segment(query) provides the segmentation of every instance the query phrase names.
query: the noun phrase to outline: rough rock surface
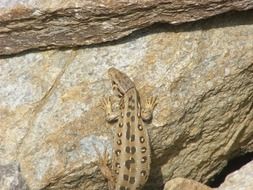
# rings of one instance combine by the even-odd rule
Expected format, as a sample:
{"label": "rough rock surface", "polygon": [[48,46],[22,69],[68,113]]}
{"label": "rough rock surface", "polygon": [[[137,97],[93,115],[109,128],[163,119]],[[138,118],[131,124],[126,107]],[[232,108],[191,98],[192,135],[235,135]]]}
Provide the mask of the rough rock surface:
{"label": "rough rock surface", "polygon": [[21,172],[27,183],[32,190],[71,189],[106,189],[106,185],[98,169],[95,165],[96,155],[92,146],[94,142],[102,152],[105,147],[111,148],[111,142],[113,125],[106,124],[104,120],[104,113],[99,104],[101,97],[110,95],[110,84],[106,72],[109,67],[113,66],[127,73],[135,82],[140,94],[143,99],[151,95],[158,95],[159,103],[155,110],[153,122],[148,126],[152,147],[152,165],[151,176],[145,189],[159,189],[165,181],[179,176],[197,180],[204,183],[223,168],[231,157],[251,151],[253,147],[253,39],[253,12],[249,11],[241,14],[229,14],[216,17],[203,22],[191,23],[180,26],[157,25],[137,33],[128,38],[114,43],[98,46],[72,50],[36,52],[0,59],[0,164],[5,165],[15,160],[20,164]]}
{"label": "rough rock surface", "polygon": [[104,42],[113,40],[127,35],[138,29],[145,27],[157,22],[166,22],[175,24],[197,20],[233,10],[245,10],[253,8],[253,0],[232,0],[228,1],[220,0],[186,0],[182,1],[172,0],[98,0],[53,0],[0,0],[0,55],[6,55],[23,51],[30,49],[49,49],[63,47],[70,47]]}
{"label": "rough rock surface", "polygon": [[217,190],[252,190],[253,188],[253,161],[250,162],[238,170],[227,176],[224,182],[224,183],[221,184]]}
{"label": "rough rock surface", "polygon": [[22,176],[21,175],[19,166],[15,163],[9,163],[11,164],[4,165],[0,165],[0,189],[3,190],[28,190],[28,187],[25,182]]}
{"label": "rough rock surface", "polygon": [[209,187],[193,180],[191,180],[183,178],[176,178],[174,179],[173,179],[169,181],[165,184],[164,190],[211,190],[213,189]]}
{"label": "rough rock surface", "polygon": [[169,181],[165,184],[164,190],[252,190],[253,188],[253,161],[251,161],[238,170],[228,175],[223,183],[217,188],[211,188],[205,185],[193,180],[178,177],[173,179]]}

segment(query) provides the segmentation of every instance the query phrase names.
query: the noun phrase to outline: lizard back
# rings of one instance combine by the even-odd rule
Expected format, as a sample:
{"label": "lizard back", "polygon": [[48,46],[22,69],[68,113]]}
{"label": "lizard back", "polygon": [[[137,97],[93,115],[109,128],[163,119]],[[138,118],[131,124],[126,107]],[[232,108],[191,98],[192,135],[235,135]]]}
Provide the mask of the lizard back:
{"label": "lizard back", "polygon": [[[112,167],[115,177],[115,190],[135,190],[140,189],[146,182],[148,178],[150,169],[150,149],[148,132],[146,127],[145,127],[141,117],[141,106],[139,96],[137,91],[133,83],[130,78],[125,75],[120,75],[120,71],[116,70],[111,71],[114,78],[112,77],[113,85],[116,85],[116,88],[121,88],[121,90],[117,89],[121,97],[120,114],[116,129],[116,135],[114,136],[113,151]],[[123,87],[119,85],[122,85],[117,81],[124,81]],[[117,74],[118,79],[115,79],[115,74]],[[127,84],[127,80],[131,80]]]}
{"label": "lizard back", "polygon": [[149,175],[150,165],[150,150],[148,134],[147,130],[144,125],[140,115],[141,109],[137,91],[133,88],[126,93],[123,98],[123,103],[118,124],[116,131],[116,135],[114,139],[114,143],[113,148],[114,151],[112,165],[113,163],[113,170],[116,176],[116,190],[133,190],[140,189],[144,185],[147,180]]}

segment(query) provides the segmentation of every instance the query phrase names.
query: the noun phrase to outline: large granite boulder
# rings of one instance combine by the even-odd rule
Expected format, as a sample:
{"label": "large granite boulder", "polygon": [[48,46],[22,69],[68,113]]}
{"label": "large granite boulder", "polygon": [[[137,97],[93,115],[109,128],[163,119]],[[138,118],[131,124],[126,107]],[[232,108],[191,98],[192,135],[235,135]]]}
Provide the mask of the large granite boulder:
{"label": "large granite boulder", "polygon": [[[152,168],[150,178],[145,189],[160,189],[167,180],[180,176],[193,179],[205,183],[221,170],[232,157],[249,152],[253,150],[253,37],[253,11],[225,14],[208,20],[173,27],[165,24],[156,25],[140,31],[122,40],[110,43],[70,50],[55,50],[40,52],[28,52],[17,56],[1,57],[0,62],[0,165],[7,165],[16,161],[20,166],[21,175],[32,190],[67,189],[106,189],[106,184],[95,164],[96,154],[92,146],[94,142],[101,151],[106,147],[111,150],[111,141],[113,137],[113,125],[108,125],[104,120],[104,113],[100,106],[100,101],[103,96],[110,96],[110,82],[107,76],[107,69],[113,66],[128,74],[134,81],[143,100],[152,95],[158,95],[159,102],[155,110],[153,122],[148,126],[152,148]],[[54,39],[50,39],[53,44]]]}
{"label": "large granite boulder", "polygon": [[127,35],[138,29],[145,27],[157,22],[166,22],[174,24],[198,20],[229,11],[236,10],[247,10],[253,8],[253,0],[232,0],[228,1],[220,0],[186,0],[182,1],[172,0],[101,0],[53,0],[0,0],[0,55],[7,55],[33,49],[49,49],[63,47],[75,47],[77,46],[91,44],[114,40]]}

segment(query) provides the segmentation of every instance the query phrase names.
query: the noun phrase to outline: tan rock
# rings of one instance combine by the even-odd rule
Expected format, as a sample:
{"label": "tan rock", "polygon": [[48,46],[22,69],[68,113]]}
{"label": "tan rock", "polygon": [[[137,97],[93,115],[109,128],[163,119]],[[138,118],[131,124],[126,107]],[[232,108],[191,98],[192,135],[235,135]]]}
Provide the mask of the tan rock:
{"label": "tan rock", "polygon": [[217,190],[237,190],[235,189],[244,190],[252,190],[253,188],[253,161],[250,162],[238,170],[228,175],[223,183],[222,183]]}
{"label": "tan rock", "polygon": [[127,73],[135,82],[140,94],[143,99],[151,95],[158,95],[159,103],[156,108],[153,121],[148,127],[152,146],[152,168],[150,178],[145,189],[156,189],[170,179],[180,176],[196,180],[205,183],[223,168],[231,157],[251,151],[253,147],[253,112],[252,108],[253,88],[253,26],[250,22],[253,15],[252,10],[241,14],[223,15],[207,21],[179,26],[172,28],[165,25],[154,26],[120,42],[111,43],[110,45],[59,51],[31,52],[16,57],[0,58],[0,165],[6,165],[14,160],[20,164],[20,171],[31,190],[52,190],[83,189],[87,190],[106,189],[106,184],[94,163],[97,157],[91,143],[96,144],[102,152],[106,146],[110,151],[113,125],[107,125],[104,120],[104,113],[99,104],[102,97],[111,95],[111,89],[107,74],[107,69],[113,66]]}
{"label": "tan rock", "polygon": [[165,184],[164,190],[211,190],[213,189],[196,181],[188,179],[182,178],[176,178],[169,181]]}
{"label": "tan rock", "polygon": [[31,49],[48,49],[64,47],[71,47],[98,43],[115,40],[127,35],[138,29],[145,27],[158,22],[167,22],[173,24],[194,21],[233,10],[245,10],[253,8],[253,0],[232,0],[228,1],[220,0],[190,0],[186,1],[168,0],[159,1],[155,0],[84,0],[24,0],[4,0],[0,2],[0,55],[7,55],[20,52]]}

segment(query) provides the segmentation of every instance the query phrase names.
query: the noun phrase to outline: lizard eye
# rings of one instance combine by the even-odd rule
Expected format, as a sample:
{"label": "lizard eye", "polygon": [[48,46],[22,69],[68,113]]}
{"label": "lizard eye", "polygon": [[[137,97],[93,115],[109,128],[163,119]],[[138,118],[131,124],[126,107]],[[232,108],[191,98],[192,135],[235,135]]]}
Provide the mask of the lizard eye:
{"label": "lizard eye", "polygon": [[119,91],[118,96],[120,98],[123,96]]}
{"label": "lizard eye", "polygon": [[123,94],[120,90],[116,84],[115,83],[112,87],[113,91],[115,95],[121,98],[123,95]]}

